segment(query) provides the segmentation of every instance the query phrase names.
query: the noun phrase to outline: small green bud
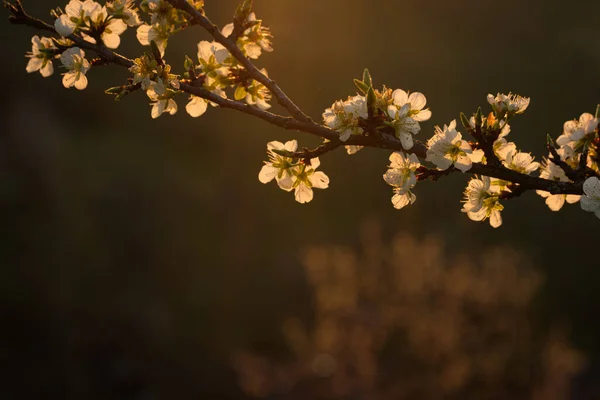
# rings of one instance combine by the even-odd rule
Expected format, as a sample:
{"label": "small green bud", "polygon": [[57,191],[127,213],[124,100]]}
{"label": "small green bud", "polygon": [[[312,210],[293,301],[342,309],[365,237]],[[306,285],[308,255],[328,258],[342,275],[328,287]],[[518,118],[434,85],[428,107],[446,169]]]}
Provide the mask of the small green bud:
{"label": "small green bud", "polygon": [[234,15],[234,25],[238,30],[243,30],[244,26],[243,26],[245,22],[251,13],[253,5],[253,0],[243,0],[237,8]]}
{"label": "small green bud", "polygon": [[596,110],[595,114],[595,118],[598,119],[600,116],[600,104],[598,104]]}
{"label": "small green bud", "polygon": [[123,88],[122,86],[118,86],[116,87],[111,87],[105,90],[105,94],[116,95],[120,94],[123,90]]}
{"label": "small green bud", "polygon": [[193,69],[195,64],[194,63],[192,59],[186,55],[185,58],[184,63],[184,67],[186,71],[192,70]]}
{"label": "small green bud", "polygon": [[376,96],[374,91],[372,87],[369,87],[368,91],[367,92],[367,103],[368,113],[369,117],[371,117],[375,114],[376,102]]}
{"label": "small green bud", "polygon": [[362,81],[369,87],[372,87],[373,85],[371,76],[368,70],[368,69],[365,68],[363,72],[363,77]]}
{"label": "small green bud", "polygon": [[354,79],[354,83],[357,88],[362,94],[366,94],[369,88],[369,86],[362,81],[358,80],[359,79]]}
{"label": "small green bud", "polygon": [[243,99],[246,97],[247,93],[246,89],[242,86],[241,85],[237,87],[234,93],[234,99],[238,101]]}
{"label": "small green bud", "polygon": [[466,130],[469,131],[473,130],[472,129],[469,120],[463,112],[460,113],[460,118],[461,122]]}

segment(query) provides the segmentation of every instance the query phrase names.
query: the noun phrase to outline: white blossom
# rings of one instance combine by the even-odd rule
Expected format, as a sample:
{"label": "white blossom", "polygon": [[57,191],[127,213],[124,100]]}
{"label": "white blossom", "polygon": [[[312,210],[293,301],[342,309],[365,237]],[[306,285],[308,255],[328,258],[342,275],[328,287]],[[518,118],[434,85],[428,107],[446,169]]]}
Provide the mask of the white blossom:
{"label": "white blossom", "polygon": [[461,211],[466,213],[471,220],[476,221],[482,221],[489,219],[491,227],[498,228],[502,223],[501,211],[503,210],[503,206],[499,202],[500,187],[494,183],[496,182],[485,176],[479,178],[475,177],[470,180],[464,194],[464,204]]}
{"label": "white blossom", "polygon": [[32,48],[31,52],[27,54],[29,61],[26,67],[26,71],[29,73],[39,71],[43,77],[48,77],[52,75],[54,71],[52,60],[56,57],[57,48],[54,44],[51,38],[44,37],[40,38],[37,35],[32,37]]}
{"label": "white blossom", "polygon": [[394,207],[400,209],[407,205],[416,202],[416,196],[410,191],[417,184],[415,173],[416,169],[421,166],[417,157],[414,153],[407,156],[403,153],[395,152],[389,156],[390,163],[389,168],[383,176],[386,183],[393,187],[394,195],[391,200]]}
{"label": "white blossom", "polygon": [[165,26],[158,24],[151,25],[145,24],[141,24],[138,28],[136,32],[136,36],[141,45],[149,46],[151,41],[155,42],[162,56],[164,56],[170,34],[170,32]]}
{"label": "white blossom", "polygon": [[590,177],[584,182],[583,187],[584,194],[581,198],[580,205],[581,203],[581,208],[585,211],[594,212],[597,217],[600,218],[600,180],[596,177]]}
{"label": "white blossom", "polygon": [[115,1],[107,2],[106,7],[110,14],[117,17],[121,18],[129,27],[134,27],[139,25],[142,23],[135,7],[134,0],[113,0]]}
{"label": "white blossom", "polygon": [[327,175],[321,171],[316,171],[316,170],[320,164],[319,158],[314,158],[310,160],[310,165],[302,164],[298,167],[294,168],[293,173],[293,187],[295,190],[295,200],[300,203],[305,203],[310,202],[313,198],[313,188],[324,189],[328,188],[329,184],[329,179]]}
{"label": "white blossom", "polygon": [[508,142],[504,137],[499,137],[493,144],[493,149],[495,154],[500,161],[506,161],[510,154],[511,158],[517,151],[516,145],[512,142]]}
{"label": "white blossom", "polygon": [[568,145],[574,148],[576,148],[579,141],[585,137],[585,136],[594,132],[598,126],[599,120],[589,113],[583,113],[578,120],[574,120],[566,121],[563,126],[563,133],[556,141],[559,146]]}
{"label": "white blossom", "polygon": [[[198,117],[204,114],[207,109],[207,105],[210,104],[217,108],[218,104],[197,96],[191,95],[190,98],[190,102],[186,106],[186,110],[190,116],[194,117]],[[215,89],[211,91],[223,98],[226,98],[226,95],[224,91],[220,89]]]}
{"label": "white blossom", "polygon": [[213,85],[213,81],[218,79],[218,78],[227,76],[230,71],[228,67],[224,65],[225,61],[229,57],[230,53],[222,44],[215,42],[202,41],[198,43],[198,51],[197,56],[202,70],[206,75],[209,81],[207,85]]}
{"label": "white blossom", "polygon": [[420,131],[420,127],[419,122],[428,120],[431,116],[431,111],[427,109],[423,109],[426,103],[426,98],[422,93],[414,92],[409,95],[403,89],[396,89],[392,94],[392,102],[387,109],[387,114],[391,120],[391,124],[394,128],[396,137],[400,140],[404,149],[411,149],[414,144],[412,136],[416,134]]}
{"label": "white blossom", "polygon": [[503,163],[506,167],[510,169],[518,172],[524,174],[529,174],[534,171],[538,169],[540,164],[533,161],[534,158],[529,153],[519,152],[509,152],[506,157],[506,159]]}
{"label": "white blossom", "polygon": [[[248,26],[238,40],[238,45],[248,58],[256,59],[260,56],[263,50],[269,52],[273,51],[271,40],[272,36],[269,28],[262,26],[262,20],[257,20],[254,11],[248,15],[248,16],[243,25]],[[223,27],[222,33],[225,37],[229,37],[233,32],[235,24],[231,23]]]}
{"label": "white blossom", "polygon": [[510,93],[507,95],[499,93],[495,97],[491,94],[488,94],[487,99],[488,102],[492,107],[496,113],[496,115],[502,116],[507,113],[509,117],[511,117],[516,114],[522,114],[528,107],[530,103],[530,98],[523,97],[515,94]]}
{"label": "white blossom", "polygon": [[350,136],[363,134],[363,129],[358,126],[360,118],[364,119],[368,118],[368,111],[365,97],[360,95],[356,95],[344,101],[339,100],[333,103],[331,107],[326,109],[322,116],[325,125],[334,130],[340,132],[340,140],[344,142],[348,140]]}
{"label": "white blossom", "polygon": [[[116,18],[109,18],[107,8],[105,7],[95,7],[89,16],[92,26],[96,30],[102,30],[101,39],[105,46],[111,49],[116,49],[120,44],[120,36],[127,28],[127,24],[122,19]],[[95,40],[88,36],[85,39],[95,44]]]}
{"label": "white blossom", "polygon": [[63,74],[63,84],[66,89],[74,86],[77,90],[82,90],[87,87],[88,81],[86,75],[85,75],[90,68],[90,64],[86,58],[85,60],[85,52],[81,49],[77,47],[67,49],[63,52],[60,58],[61,62],[68,72]]}
{"label": "white blossom", "polygon": [[178,107],[172,96],[171,92],[170,92],[162,85],[157,84],[153,82],[147,90],[146,93],[151,101],[152,108],[151,111],[151,117],[155,119],[161,116],[164,112],[174,115],[178,111]]}
{"label": "white blossom", "polygon": [[483,150],[473,150],[467,141],[462,139],[462,135],[456,131],[456,121],[452,120],[449,125],[444,125],[443,131],[439,126],[435,126],[435,133],[433,137],[429,139],[426,160],[435,164],[441,170],[446,170],[453,164],[458,169],[465,172],[471,168],[473,162],[481,162],[484,154]]}
{"label": "white blossom", "polygon": [[285,191],[292,191],[294,182],[293,178],[295,165],[292,158],[283,156],[276,153],[272,150],[284,150],[290,152],[294,152],[297,150],[298,144],[296,140],[286,142],[285,144],[278,141],[272,141],[267,144],[267,153],[269,161],[264,162],[265,164],[260,171],[258,177],[260,182],[264,184],[276,179],[278,186]]}
{"label": "white blossom", "polygon": [[65,6],[65,12],[56,19],[54,25],[58,34],[65,37],[73,34],[76,29],[85,24],[85,18],[89,18],[90,15],[96,11],[96,9],[101,7],[99,3],[89,0],[83,2],[79,0],[72,0]]}
{"label": "white blossom", "polygon": [[[580,198],[582,196],[569,194],[552,194],[546,191],[540,190],[536,190],[537,194],[546,199],[545,202],[551,211],[559,211],[565,203],[565,201],[570,204],[576,203]],[[542,165],[540,169],[540,178],[561,182],[568,182],[570,181],[565,174],[564,170],[550,160],[546,160]]]}

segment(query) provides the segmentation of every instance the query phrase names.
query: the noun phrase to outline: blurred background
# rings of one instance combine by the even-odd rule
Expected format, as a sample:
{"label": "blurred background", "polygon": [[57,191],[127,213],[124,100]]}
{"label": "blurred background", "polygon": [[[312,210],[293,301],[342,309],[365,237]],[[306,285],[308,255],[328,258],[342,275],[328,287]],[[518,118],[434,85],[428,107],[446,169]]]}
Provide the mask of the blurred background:
{"label": "blurred background", "polygon": [[[125,82],[128,72],[117,67],[96,67],[88,73],[90,84],[84,92],[63,89],[58,72],[49,79],[24,71],[33,29],[10,25],[6,19],[0,26],[4,54],[0,141],[1,264],[0,397],[7,399],[253,399],[600,399],[600,263],[597,249],[599,220],[574,205],[554,214],[534,192],[506,203],[501,229],[470,221],[459,209],[467,176],[456,175],[416,186],[417,203],[398,212],[390,203],[392,192],[382,179],[389,153],[366,149],[351,157],[340,151],[321,157],[322,169],[332,178],[329,190],[316,192],[314,201],[303,206],[273,184],[261,185],[257,178],[268,141],[298,138],[301,145],[316,146],[316,138],[285,131],[231,110],[210,109],[198,120],[184,113],[185,97],[178,98],[180,113],[151,121],[147,98],[139,92],[117,103],[102,90]],[[545,155],[545,134],[560,135],[564,121],[595,110],[600,98],[600,2],[543,0],[494,2],[474,0],[423,2],[371,0],[255,0],[255,11],[273,31],[275,52],[264,54],[258,61],[298,105],[315,119],[335,100],[356,93],[352,81],[368,66],[376,84],[425,93],[434,118],[422,125],[421,141],[431,136],[434,128],[486,104],[486,94],[512,91],[532,98],[530,108],[512,124],[512,140],[539,160]],[[200,29],[191,29],[172,39],[165,58],[180,72],[185,54],[195,58],[197,41],[209,39]],[[206,0],[207,14],[219,27],[229,22],[238,2]],[[59,5],[52,0],[22,0],[31,14],[51,20],[48,10]],[[120,52],[132,57],[140,55],[133,30],[126,31]]]}

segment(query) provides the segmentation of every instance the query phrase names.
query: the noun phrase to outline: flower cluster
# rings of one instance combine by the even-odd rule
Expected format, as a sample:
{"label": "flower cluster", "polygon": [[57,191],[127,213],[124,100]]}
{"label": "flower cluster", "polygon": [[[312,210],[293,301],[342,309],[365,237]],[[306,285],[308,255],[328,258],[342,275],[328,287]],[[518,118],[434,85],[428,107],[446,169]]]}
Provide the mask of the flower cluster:
{"label": "flower cluster", "polygon": [[[326,126],[338,132],[341,141],[346,141],[353,135],[364,135],[366,125],[377,131],[386,131],[397,138],[401,143],[404,149],[409,150],[414,146],[413,136],[420,131],[420,122],[427,121],[431,116],[431,111],[424,108],[426,104],[426,99],[424,95],[418,92],[408,93],[401,89],[392,90],[385,87],[381,90],[373,89],[370,75],[366,70],[362,81],[355,80],[356,87],[363,93],[355,96],[350,96],[346,101],[338,100],[322,114],[323,121]],[[354,154],[359,148],[355,147],[347,147],[349,154]]]}
{"label": "flower cluster", "polygon": [[88,42],[95,43],[99,40],[108,48],[115,49],[120,45],[120,35],[126,30],[128,25],[133,26],[140,23],[136,10],[132,1],[115,1],[103,6],[92,0],[71,0],[65,8],[65,12],[57,16],[54,26],[58,34],[64,37],[67,37],[73,34],[81,34]]}
{"label": "flower cluster", "polygon": [[[470,117],[460,114],[464,134],[458,131],[456,120],[433,129],[433,136],[423,142],[414,138],[421,130],[421,124],[432,117],[424,94],[385,87],[375,88],[369,71],[365,70],[361,80],[355,78],[356,94],[335,102],[322,113],[322,125],[315,123],[291,102],[264,69],[259,69],[252,64],[264,52],[273,51],[271,32],[252,11],[252,0],[243,0],[234,15],[233,21],[220,31],[205,17],[203,0],[174,1],[170,0],[110,0],[103,5],[93,0],[70,0],[64,10],[53,10],[55,37],[33,37],[26,68],[28,73],[38,72],[45,78],[54,74],[54,60],[59,60],[65,70],[62,81],[66,88],[86,89],[88,82],[87,73],[92,66],[113,63],[128,67],[132,75],[125,84],[107,89],[106,93],[116,95],[116,100],[135,90],[143,90],[150,101],[152,118],[178,112],[176,97],[184,93],[190,98],[185,108],[190,117],[199,117],[205,113],[209,105],[220,105],[251,114],[279,126],[317,134],[326,140],[318,149],[299,151],[295,140],[284,143],[274,141],[267,144],[268,159],[258,175],[263,184],[275,180],[283,191],[294,191],[297,202],[304,203],[312,201],[314,188],[326,189],[330,179],[318,169],[320,163],[317,157],[344,144],[349,155],[358,152],[364,145],[395,150],[383,178],[393,189],[392,204],[397,210],[415,202],[417,196],[412,192],[418,180],[435,180],[456,170],[477,174],[468,184],[464,194],[462,211],[474,221],[489,220],[493,228],[502,225],[501,202],[534,188],[552,211],[559,211],[565,203],[580,203],[582,210],[593,212],[600,218],[600,168],[599,105],[595,115],[584,113],[578,119],[565,122],[562,133],[555,142],[548,140],[550,154],[539,162],[508,139],[511,130],[510,121],[529,107],[531,99],[510,93],[488,94],[487,99],[492,111],[485,115],[480,109]],[[185,55],[183,73],[175,74],[164,58],[169,37],[192,25],[203,25],[215,40],[198,42],[195,60]],[[139,42],[150,47],[149,51],[131,60],[111,51],[121,44],[121,36],[129,27],[137,27],[136,35]],[[12,22],[39,27],[40,22],[25,13],[20,2],[8,3]],[[268,111],[272,94],[289,113],[290,118]],[[99,56],[89,62],[83,49],[95,51]]]}
{"label": "flower cluster", "polygon": [[331,107],[326,109],[322,116],[325,125],[334,130],[340,132],[340,140],[344,142],[348,140],[350,136],[363,134],[364,130],[360,125],[360,120],[366,120],[368,117],[367,103],[365,97],[361,95],[350,97],[345,101],[337,100]]}
{"label": "flower cluster", "polygon": [[471,168],[473,162],[481,162],[484,154],[482,150],[473,150],[471,146],[467,141],[462,139],[462,135],[456,131],[456,121],[454,120],[448,125],[444,125],[443,130],[436,126],[435,130],[435,134],[428,142],[428,147],[426,160],[433,163],[441,170],[445,170],[454,164],[455,167],[463,172],[465,172]]}
{"label": "flower cluster", "polygon": [[329,184],[329,179],[326,174],[320,171],[316,171],[320,164],[319,158],[312,158],[309,164],[303,161],[298,161],[293,158],[282,155],[279,153],[294,153],[298,146],[297,141],[293,140],[284,144],[277,141],[272,141],[267,144],[267,152],[269,160],[265,164],[260,171],[258,176],[261,183],[267,183],[275,179],[279,187],[285,191],[295,191],[295,198],[297,202],[302,203],[310,202],[313,198],[313,188],[326,189]]}
{"label": "flower cluster", "polygon": [[495,96],[489,93],[487,98],[488,102],[492,107],[495,113],[496,118],[500,120],[505,118],[509,119],[518,114],[522,114],[527,108],[530,102],[529,98],[524,97],[510,93],[507,95],[499,93]]}
{"label": "flower cluster", "polygon": [[[138,28],[136,34],[138,41],[143,45],[148,46],[151,42],[155,42],[163,57],[167,47],[169,37],[189,24],[188,18],[188,14],[174,7],[167,0],[143,0],[140,5],[140,9],[150,17],[150,23],[143,22]],[[194,8],[201,11],[204,5],[203,0],[194,0],[189,2]]]}
{"label": "flower cluster", "polygon": [[[237,35],[237,45],[243,51],[244,55],[252,59],[256,59],[261,55],[263,50],[269,52],[273,51],[272,44],[272,35],[269,28],[262,26],[262,20],[256,19],[255,13],[251,11],[244,20],[239,22],[241,33]],[[222,33],[225,37],[229,37],[234,33],[235,27],[234,23],[230,23],[222,29]]]}

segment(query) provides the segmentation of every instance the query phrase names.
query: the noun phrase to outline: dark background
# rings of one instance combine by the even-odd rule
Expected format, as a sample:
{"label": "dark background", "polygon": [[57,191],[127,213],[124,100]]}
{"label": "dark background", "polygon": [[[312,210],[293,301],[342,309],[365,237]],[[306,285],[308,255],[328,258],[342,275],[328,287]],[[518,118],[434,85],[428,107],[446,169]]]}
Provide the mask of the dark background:
{"label": "dark background", "polygon": [[[123,83],[128,73],[118,67],[98,67],[87,73],[91,84],[82,92],[61,87],[59,66],[49,80],[25,71],[32,29],[0,23],[3,54],[0,153],[0,236],[1,294],[0,357],[4,370],[0,392],[11,398],[244,398],[230,360],[235,351],[248,349],[282,359],[289,353],[280,331],[284,319],[295,314],[311,321],[311,291],[301,263],[305,249],[315,245],[338,245],[359,249],[360,228],[365,220],[379,221],[385,244],[400,230],[420,239],[434,233],[445,243],[449,253],[478,257],[484,249],[501,243],[530,258],[544,279],[531,307],[530,320],[542,330],[556,321],[568,328],[570,343],[588,358],[585,368],[573,383],[572,398],[593,398],[600,377],[598,219],[573,204],[554,214],[534,192],[505,203],[502,227],[494,230],[486,223],[471,222],[459,209],[466,178],[457,174],[433,183],[421,183],[416,187],[417,203],[398,212],[390,203],[392,192],[382,179],[389,152],[366,149],[349,158],[343,150],[321,157],[321,168],[331,179],[330,189],[315,192],[314,201],[303,206],[273,184],[262,186],[257,178],[268,140],[299,139],[301,145],[316,145],[316,138],[286,131],[233,111],[210,108],[199,120],[185,114],[185,97],[178,98],[179,114],[151,120],[147,98],[138,92],[117,103],[102,93],[105,88]],[[275,52],[264,54],[258,61],[302,109],[316,119],[334,100],[355,94],[352,82],[368,66],[376,83],[425,93],[434,117],[422,125],[421,141],[431,136],[434,124],[443,124],[486,104],[486,94],[511,91],[533,98],[528,111],[513,122],[510,138],[539,160],[545,155],[545,134],[560,135],[564,121],[594,110],[600,99],[600,2],[587,1],[442,1],[324,0],[320,1],[256,0],[255,11],[273,31]],[[195,59],[196,43],[209,37],[196,27],[171,39],[165,59],[180,72],[185,53]],[[207,15],[220,26],[229,22],[237,1],[206,1]],[[47,11],[59,5],[49,0],[23,1],[30,13],[51,20]],[[124,33],[121,51],[132,58],[140,54],[132,29]]]}

